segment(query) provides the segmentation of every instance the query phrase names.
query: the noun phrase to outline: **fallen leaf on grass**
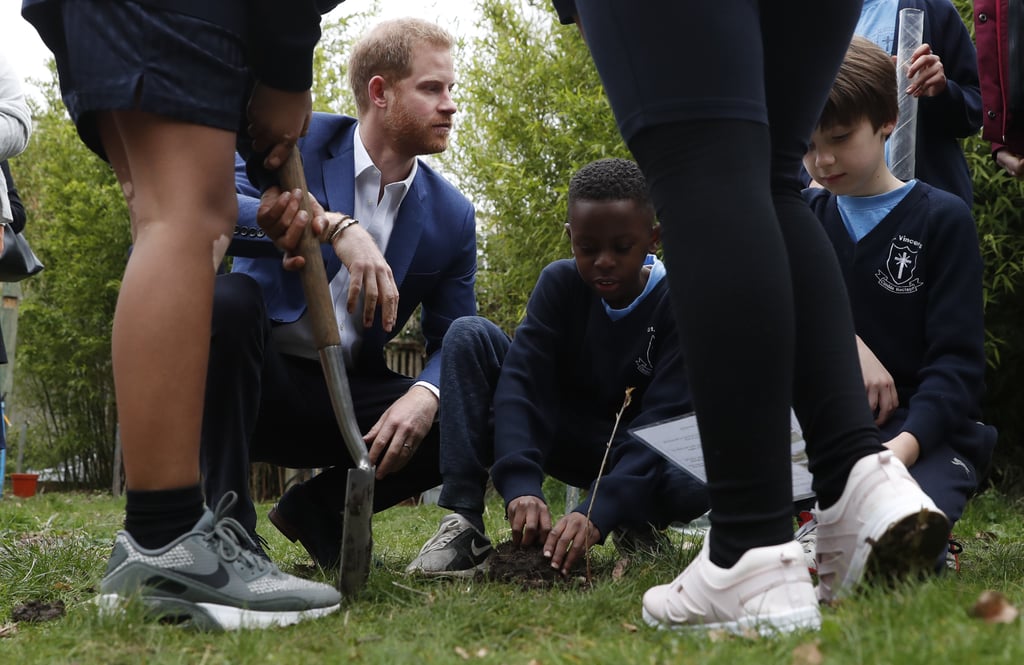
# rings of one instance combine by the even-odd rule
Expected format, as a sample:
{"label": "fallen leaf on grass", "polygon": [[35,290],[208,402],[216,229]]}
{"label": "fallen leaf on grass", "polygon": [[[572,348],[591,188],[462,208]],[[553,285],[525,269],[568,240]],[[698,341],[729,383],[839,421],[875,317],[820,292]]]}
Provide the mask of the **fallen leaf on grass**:
{"label": "fallen leaf on grass", "polygon": [[996,591],[986,590],[979,597],[971,611],[971,615],[990,623],[1012,623],[1017,617],[1019,613],[1016,607],[1012,605],[1004,595]]}
{"label": "fallen leaf on grass", "polygon": [[819,643],[816,641],[798,645],[793,651],[793,665],[820,665],[824,662],[824,658],[819,648]]}
{"label": "fallen leaf on grass", "polygon": [[467,650],[460,646],[456,646],[454,649],[455,653],[464,660],[470,660],[470,655]]}
{"label": "fallen leaf on grass", "polygon": [[638,631],[638,627],[635,625],[627,622],[623,622],[622,627],[628,632],[634,633]]}
{"label": "fallen leaf on grass", "polygon": [[0,638],[8,638],[13,637],[17,634],[18,630],[17,624],[11,623],[7,623],[9,624],[0,625]]}
{"label": "fallen leaf on grass", "polygon": [[628,567],[630,562],[628,558],[621,558],[615,564],[612,573],[612,579],[617,580],[621,579],[625,573]]}

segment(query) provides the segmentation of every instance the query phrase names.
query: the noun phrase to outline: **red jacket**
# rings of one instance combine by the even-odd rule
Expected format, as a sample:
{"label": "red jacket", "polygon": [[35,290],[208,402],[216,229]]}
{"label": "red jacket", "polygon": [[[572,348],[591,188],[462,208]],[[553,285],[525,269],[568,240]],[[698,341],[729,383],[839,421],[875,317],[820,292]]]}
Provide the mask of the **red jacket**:
{"label": "red jacket", "polygon": [[993,152],[1005,147],[1015,154],[1024,155],[1024,74],[1024,0],[974,0],[975,36],[984,113],[982,137],[992,143]]}

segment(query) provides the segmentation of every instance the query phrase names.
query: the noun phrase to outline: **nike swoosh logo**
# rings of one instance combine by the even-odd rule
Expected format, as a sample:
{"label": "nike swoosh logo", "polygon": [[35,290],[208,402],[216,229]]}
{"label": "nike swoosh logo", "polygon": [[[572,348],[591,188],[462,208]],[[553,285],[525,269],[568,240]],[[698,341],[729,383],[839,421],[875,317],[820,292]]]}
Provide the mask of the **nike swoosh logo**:
{"label": "nike swoosh logo", "polygon": [[217,568],[212,572],[208,574],[202,574],[189,572],[182,570],[176,571],[181,575],[213,588],[220,588],[227,585],[229,581],[229,574],[225,567],[219,562]]}
{"label": "nike swoosh logo", "polygon": [[471,540],[471,550],[474,557],[477,557],[491,549],[490,544],[485,542],[483,546],[478,548],[476,544],[475,540]]}

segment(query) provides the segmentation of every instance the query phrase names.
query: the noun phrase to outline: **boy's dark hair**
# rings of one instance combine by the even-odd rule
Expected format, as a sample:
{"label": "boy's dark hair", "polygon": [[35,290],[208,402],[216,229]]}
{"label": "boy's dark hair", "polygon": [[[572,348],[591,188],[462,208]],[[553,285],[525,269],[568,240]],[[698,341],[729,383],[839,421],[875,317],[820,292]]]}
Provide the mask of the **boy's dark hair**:
{"label": "boy's dark hair", "polygon": [[570,204],[577,200],[604,201],[631,200],[643,207],[649,208],[653,214],[654,208],[649,196],[645,179],[638,165],[633,161],[617,158],[608,158],[591,162],[580,168],[572,177],[569,184],[568,200]]}
{"label": "boy's dark hair", "polygon": [[876,131],[885,123],[896,120],[898,115],[898,96],[896,88],[896,68],[889,54],[865,38],[857,36],[851,42],[830,92],[819,122],[819,128],[828,129],[838,125],[845,126],[853,124],[866,117]]}

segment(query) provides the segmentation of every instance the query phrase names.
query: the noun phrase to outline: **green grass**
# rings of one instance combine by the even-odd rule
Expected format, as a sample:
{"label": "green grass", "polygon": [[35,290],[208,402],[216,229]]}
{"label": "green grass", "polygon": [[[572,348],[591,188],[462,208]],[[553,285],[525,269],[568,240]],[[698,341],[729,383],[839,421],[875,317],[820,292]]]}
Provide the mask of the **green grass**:
{"label": "green grass", "polygon": [[[6,495],[0,503],[0,635],[0,663],[205,663],[478,663],[482,664],[621,663],[803,663],[795,653],[813,644],[827,664],[896,663],[1024,663],[1024,628],[1019,620],[1009,625],[987,624],[968,615],[982,590],[999,590],[1015,604],[1024,604],[1024,512],[1020,505],[992,491],[976,499],[955,532],[965,546],[961,572],[889,590],[869,589],[835,607],[823,609],[823,630],[769,639],[749,639],[656,631],[643,625],[639,599],[646,587],[672,579],[693,554],[693,544],[677,536],[678,546],[670,555],[635,561],[620,579],[611,579],[616,555],[611,545],[595,548],[594,557],[596,584],[590,589],[569,585],[550,590],[526,590],[514,585],[469,581],[443,581],[406,578],[401,571],[435,529],[444,511],[435,506],[397,507],[374,517],[376,567],[363,594],[330,617],[284,629],[205,634],[145,622],[132,610],[118,619],[99,617],[91,603],[123,511],[123,502],[100,494],[48,493],[24,500]],[[271,553],[286,571],[315,576],[303,549],[288,542],[263,521],[260,532],[269,539]],[[11,609],[30,600],[59,601],[67,605],[66,617],[50,622],[12,626]],[[492,536],[500,542],[509,534],[496,500],[485,517]]]}

